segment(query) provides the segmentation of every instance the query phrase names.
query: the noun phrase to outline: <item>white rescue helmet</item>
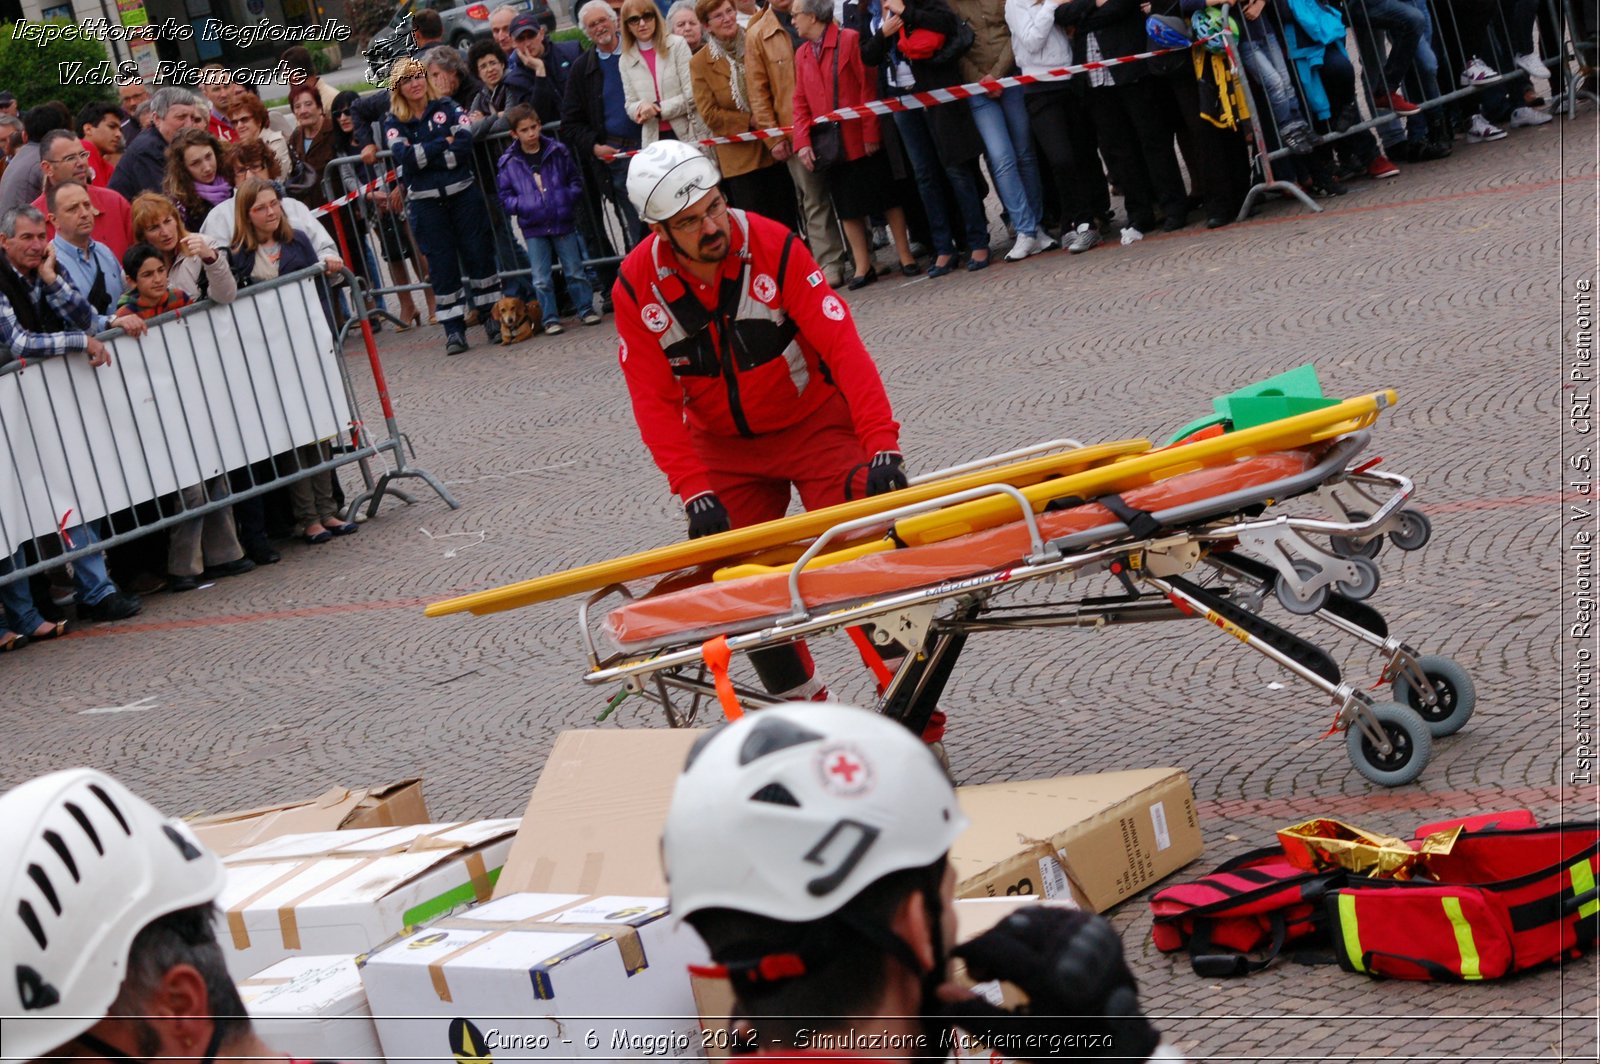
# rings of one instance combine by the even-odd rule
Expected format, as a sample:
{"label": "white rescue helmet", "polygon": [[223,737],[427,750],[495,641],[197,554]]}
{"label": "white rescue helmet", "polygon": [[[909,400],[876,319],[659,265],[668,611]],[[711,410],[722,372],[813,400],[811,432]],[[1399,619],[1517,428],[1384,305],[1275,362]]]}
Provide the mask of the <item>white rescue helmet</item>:
{"label": "white rescue helmet", "polygon": [[630,200],[643,221],[650,223],[664,222],[717,187],[721,178],[717,164],[690,144],[675,140],[658,140],[645,148],[632,158],[627,172],[627,190]]}
{"label": "white rescue helmet", "polygon": [[149,923],[172,912],[214,900],[222,890],[226,872],[218,858],[202,846],[182,821],[167,818],[113,779],[91,768],[78,768],[47,774],[0,795],[0,1015],[7,1017],[4,1056],[26,1060],[40,1057],[85,1032],[103,1017],[116,998],[127,971],[132,940]]}
{"label": "white rescue helmet", "polygon": [[893,872],[930,865],[945,853],[967,824],[950,783],[934,754],[904,726],[870,711],[805,701],[757,710],[700,740],[677,783],[663,833],[663,857],[674,917],[680,920],[701,910],[725,908],[795,923],[816,920],[836,912],[870,884]]}

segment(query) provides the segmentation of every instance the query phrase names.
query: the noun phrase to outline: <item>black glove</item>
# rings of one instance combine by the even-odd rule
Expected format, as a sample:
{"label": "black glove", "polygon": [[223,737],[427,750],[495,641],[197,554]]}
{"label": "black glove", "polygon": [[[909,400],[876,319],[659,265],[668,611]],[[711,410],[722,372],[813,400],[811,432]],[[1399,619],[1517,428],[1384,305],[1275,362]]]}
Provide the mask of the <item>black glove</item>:
{"label": "black glove", "polygon": [[866,489],[866,496],[873,496],[907,487],[908,481],[904,471],[903,457],[900,453],[891,451],[881,451],[874,455],[868,466]]}
{"label": "black glove", "polygon": [[727,531],[731,528],[731,522],[727,511],[716,494],[708,491],[695,496],[686,502],[685,509],[689,524],[689,539],[694,539]]}
{"label": "black glove", "polygon": [[986,933],[955,947],[952,954],[965,960],[969,975],[976,980],[998,979],[1013,983],[1030,997],[1027,1006],[1013,1013],[980,999],[945,1005],[944,1015],[973,1036],[1013,1059],[1033,1061],[1080,1058],[1146,1060],[1160,1042],[1160,1034],[1139,1011],[1136,981],[1125,962],[1120,937],[1105,918],[1080,911],[1038,906],[1017,911]]}

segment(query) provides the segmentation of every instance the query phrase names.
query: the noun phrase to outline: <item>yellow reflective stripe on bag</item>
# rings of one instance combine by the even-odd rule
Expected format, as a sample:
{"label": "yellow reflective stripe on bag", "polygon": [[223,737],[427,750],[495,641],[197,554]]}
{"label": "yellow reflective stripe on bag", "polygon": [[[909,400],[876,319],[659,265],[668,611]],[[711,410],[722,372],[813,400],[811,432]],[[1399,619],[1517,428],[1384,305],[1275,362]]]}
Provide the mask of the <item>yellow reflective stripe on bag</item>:
{"label": "yellow reflective stripe on bag", "polygon": [[1453,897],[1440,898],[1445,913],[1452,926],[1460,956],[1460,974],[1464,980],[1482,980],[1480,960],[1471,925],[1462,912],[1460,899]]}
{"label": "yellow reflective stripe on bag", "polygon": [[1346,953],[1354,972],[1366,972],[1363,962],[1363,953],[1357,923],[1355,896],[1341,891],[1337,896],[1339,915],[1339,923]]}
{"label": "yellow reflective stripe on bag", "polygon": [[[1595,889],[1595,878],[1589,861],[1586,859],[1571,866],[1569,870],[1574,897],[1579,897]],[[1600,899],[1587,901],[1578,907],[1579,918],[1588,918],[1600,910]]]}

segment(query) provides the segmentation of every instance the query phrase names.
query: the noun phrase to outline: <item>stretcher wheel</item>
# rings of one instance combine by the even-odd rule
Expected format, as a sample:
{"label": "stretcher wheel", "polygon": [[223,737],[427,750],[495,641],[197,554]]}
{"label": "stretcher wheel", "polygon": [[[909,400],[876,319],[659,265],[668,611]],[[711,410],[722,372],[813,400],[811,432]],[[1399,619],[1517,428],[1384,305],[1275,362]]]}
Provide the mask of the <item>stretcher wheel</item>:
{"label": "stretcher wheel", "polygon": [[1351,722],[1346,734],[1348,756],[1358,772],[1367,779],[1382,786],[1398,786],[1412,782],[1418,778],[1431,756],[1431,734],[1426,723],[1414,709],[1394,703],[1377,703],[1370,708],[1394,749],[1387,755],[1380,755],[1357,723]]}
{"label": "stretcher wheel", "polygon": [[1358,574],[1354,581],[1336,581],[1336,587],[1345,597],[1359,601],[1365,600],[1377,591],[1381,578],[1380,572],[1375,564],[1366,557],[1357,556],[1346,559]]}
{"label": "stretcher wheel", "polygon": [[[1301,597],[1288,581],[1281,578],[1275,581],[1274,591],[1281,604],[1290,612],[1299,615],[1309,615],[1315,613],[1326,605],[1329,595],[1329,588],[1325,585],[1311,592],[1306,597]],[[1303,581],[1315,578],[1320,570],[1313,564],[1305,561],[1294,561],[1294,568]]]}
{"label": "stretcher wheel", "polygon": [[1398,516],[1398,527],[1389,533],[1389,538],[1397,548],[1407,551],[1414,551],[1422,548],[1431,539],[1431,520],[1419,510],[1405,509]]}
{"label": "stretcher wheel", "polygon": [[1451,659],[1440,656],[1427,655],[1417,658],[1417,666],[1434,689],[1437,701],[1434,706],[1424,706],[1420,692],[1414,689],[1404,673],[1397,677],[1392,685],[1395,701],[1409,706],[1421,716],[1433,737],[1451,736],[1466,724],[1475,709],[1476,699],[1475,684],[1466,669]]}
{"label": "stretcher wheel", "polygon": [[[1334,553],[1346,558],[1361,557],[1373,560],[1383,547],[1383,536],[1376,535],[1364,542],[1359,541],[1353,537],[1339,536],[1330,536],[1330,544]],[[1363,511],[1350,511],[1346,515],[1347,520],[1354,522],[1367,520],[1371,515]]]}

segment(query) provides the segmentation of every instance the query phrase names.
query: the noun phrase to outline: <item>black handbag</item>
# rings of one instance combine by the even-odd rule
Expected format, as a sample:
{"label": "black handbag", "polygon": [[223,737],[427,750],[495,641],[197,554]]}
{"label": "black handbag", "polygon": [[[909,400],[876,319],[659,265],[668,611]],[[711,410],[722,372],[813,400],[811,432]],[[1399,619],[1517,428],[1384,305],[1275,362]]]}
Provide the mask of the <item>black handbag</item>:
{"label": "black handbag", "polygon": [[969,23],[963,19],[958,19],[956,32],[948,37],[945,42],[928,61],[931,64],[945,64],[952,63],[964,56],[975,44],[975,34]]}
{"label": "black handbag", "polygon": [[[842,124],[839,120],[812,124],[810,132],[813,155],[812,172],[822,172],[840,165],[848,160],[843,139]],[[838,110],[838,81],[839,53],[842,47],[842,36],[836,43],[833,71],[834,79],[831,111]]]}

